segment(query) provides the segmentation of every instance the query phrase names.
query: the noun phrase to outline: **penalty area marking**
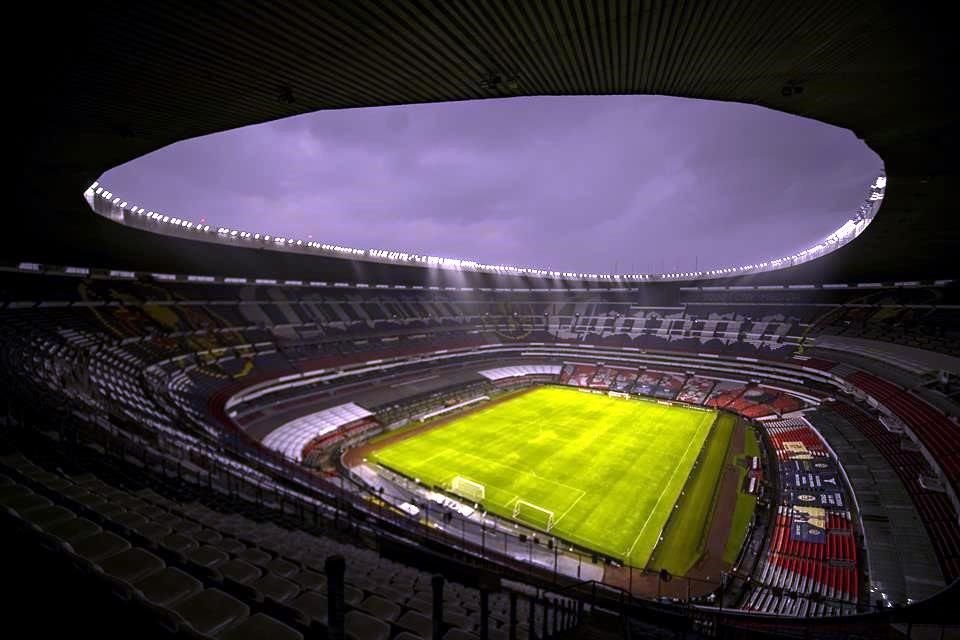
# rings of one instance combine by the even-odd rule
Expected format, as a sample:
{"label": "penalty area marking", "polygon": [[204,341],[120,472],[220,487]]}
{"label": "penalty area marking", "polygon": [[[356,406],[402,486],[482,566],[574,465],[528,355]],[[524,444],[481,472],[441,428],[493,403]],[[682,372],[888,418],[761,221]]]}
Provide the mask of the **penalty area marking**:
{"label": "penalty area marking", "polygon": [[[580,490],[580,494],[574,501],[559,517],[555,519],[550,531],[555,530],[557,526],[560,522],[576,505],[587,493],[586,491]],[[516,501],[520,500],[520,496],[518,495],[503,505],[508,508]]]}
{"label": "penalty area marking", "polygon": [[[587,493],[582,489],[547,478],[541,476],[532,470],[525,471],[504,463],[488,459],[466,452],[449,449],[444,449],[444,453],[450,452],[456,455],[465,455],[475,459],[485,464],[491,464],[506,468],[520,475],[531,475],[538,480],[552,484],[579,493],[579,495],[555,521],[553,528],[558,524]],[[515,495],[512,499],[505,503],[504,507],[509,508],[511,504],[522,498],[520,495]],[[503,489],[491,483],[482,483],[498,491],[503,491]],[[450,479],[460,474],[455,473],[450,476]],[[431,456],[431,459],[436,456]]]}
{"label": "penalty area marking", "polygon": [[557,526],[560,522],[576,505],[586,494],[586,492],[581,490],[581,495],[562,513],[559,517],[555,519],[552,529],[556,529]]}
{"label": "penalty area marking", "polygon": [[464,455],[475,459],[486,465],[496,465],[510,470],[520,475],[531,475],[538,480],[553,484],[582,494],[585,493],[582,489],[557,481],[541,476],[532,470],[523,470],[504,463],[499,462],[494,460],[490,460],[464,451],[458,451],[455,455]]}
{"label": "penalty area marking", "polygon": [[457,453],[454,449],[444,448],[416,463],[416,467],[418,468],[431,462],[435,459],[441,456],[451,452]]}
{"label": "penalty area marking", "polygon": [[[684,459],[693,443],[694,439],[691,439],[686,448],[678,463],[675,467],[668,482],[665,486],[653,508],[648,515],[640,531],[627,551],[625,557],[626,561],[629,559],[639,539],[643,534],[652,516],[656,511],[662,499],[667,492],[679,468],[683,463]],[[716,418],[716,414],[713,419],[708,424],[712,425]]]}
{"label": "penalty area marking", "polygon": [[[540,476],[534,470],[524,471],[515,467],[466,452],[450,448],[444,448],[416,463],[416,468],[421,468],[441,456],[448,454],[455,456],[465,455],[475,459],[485,464],[494,464],[511,470],[520,475],[532,475],[536,479],[575,491],[580,494],[561,516],[566,515],[573,506],[587,494],[584,490]],[[504,488],[485,481],[484,485],[499,492],[508,493]],[[454,472],[440,482],[444,485],[448,485],[453,478],[462,474]],[[507,508],[521,496],[516,496],[503,505]]]}
{"label": "penalty area marking", "polygon": [[[490,489],[499,493],[509,494],[509,491],[490,483],[479,483]],[[465,496],[461,496],[450,490],[452,492],[464,499],[472,500],[478,504],[496,504],[495,501],[487,497],[481,500],[474,500]],[[444,480],[441,484],[446,488],[451,483],[452,479],[461,474],[453,474]],[[516,496],[504,505],[506,508],[520,497]]]}

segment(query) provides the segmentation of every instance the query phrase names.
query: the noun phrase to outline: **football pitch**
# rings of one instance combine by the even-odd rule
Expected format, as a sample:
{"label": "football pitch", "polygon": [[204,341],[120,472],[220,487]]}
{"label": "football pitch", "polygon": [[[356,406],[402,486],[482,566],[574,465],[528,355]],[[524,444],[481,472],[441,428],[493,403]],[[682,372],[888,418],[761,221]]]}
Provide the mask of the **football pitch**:
{"label": "football pitch", "polygon": [[550,529],[551,534],[639,567],[645,566],[669,517],[715,420],[716,412],[617,398],[558,387],[542,387],[472,413],[435,428],[385,446],[370,455],[374,461],[427,485],[448,488],[456,476],[484,485],[483,507],[494,513],[538,529]]}

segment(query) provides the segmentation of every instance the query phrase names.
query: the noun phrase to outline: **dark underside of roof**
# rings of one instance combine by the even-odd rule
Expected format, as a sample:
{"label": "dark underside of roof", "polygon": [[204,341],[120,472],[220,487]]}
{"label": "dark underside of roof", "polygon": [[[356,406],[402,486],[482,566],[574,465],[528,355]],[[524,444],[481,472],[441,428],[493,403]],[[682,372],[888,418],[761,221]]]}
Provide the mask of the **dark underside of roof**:
{"label": "dark underside of roof", "polygon": [[613,94],[662,94],[756,104],[850,128],[884,159],[888,177],[887,197],[875,221],[857,241],[821,260],[786,271],[754,277],[757,282],[931,279],[957,276],[960,235],[952,192],[958,127],[954,103],[952,9],[915,6],[929,3],[813,1],[807,2],[697,2],[404,0],[316,2],[206,0],[187,3],[69,3],[64,7],[35,3],[12,23],[7,55],[8,143],[18,170],[10,173],[14,205],[7,208],[2,254],[5,263],[27,260],[56,264],[282,277],[347,276],[359,269],[383,281],[424,279],[425,271],[238,249],[160,237],[116,225],[90,213],[81,192],[107,169],[174,142],[218,131],[322,109],[532,95]]}

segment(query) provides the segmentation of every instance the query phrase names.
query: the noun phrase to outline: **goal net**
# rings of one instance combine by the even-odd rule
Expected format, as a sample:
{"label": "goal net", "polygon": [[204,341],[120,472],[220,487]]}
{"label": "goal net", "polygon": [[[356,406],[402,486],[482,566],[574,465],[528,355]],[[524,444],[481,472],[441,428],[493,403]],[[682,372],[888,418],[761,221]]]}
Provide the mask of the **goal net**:
{"label": "goal net", "polygon": [[450,483],[450,489],[452,492],[477,502],[484,500],[485,496],[485,485],[468,479],[461,476],[455,476]]}
{"label": "goal net", "polygon": [[513,512],[513,518],[519,521],[530,524],[549,533],[555,523],[555,515],[553,511],[523,500],[518,499],[514,505]]}

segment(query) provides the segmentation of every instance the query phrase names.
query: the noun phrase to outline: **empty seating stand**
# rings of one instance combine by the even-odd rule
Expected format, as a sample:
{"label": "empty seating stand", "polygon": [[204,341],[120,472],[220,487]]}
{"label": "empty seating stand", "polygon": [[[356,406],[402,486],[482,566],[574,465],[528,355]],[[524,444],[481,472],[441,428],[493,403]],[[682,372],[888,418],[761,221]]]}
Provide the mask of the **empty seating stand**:
{"label": "empty seating stand", "polygon": [[[89,474],[50,473],[19,454],[0,458],[0,503],[7,518],[81,573],[106,584],[115,597],[140,608],[158,629],[197,637],[238,639],[325,637],[332,621],[331,602],[342,602],[340,614],[346,638],[361,640],[477,638],[485,626],[488,638],[508,638],[510,622],[510,599],[506,593],[486,594],[378,556],[376,552],[233,513],[223,513],[198,502],[182,503],[149,489],[128,490]],[[539,630],[558,624],[557,608],[546,609],[522,598],[514,602],[516,638],[530,638],[530,622]],[[342,575],[330,574],[329,557],[349,557]],[[442,602],[442,623],[433,616],[435,596]],[[480,618],[482,598],[487,598],[487,620]]]}
{"label": "empty seating stand", "polygon": [[[824,520],[816,529],[820,533],[809,541],[794,532],[808,529],[806,506],[793,506],[786,498],[788,492],[784,489],[784,504],[777,505],[767,551],[754,574],[755,584],[748,592],[742,605],[744,609],[781,615],[798,616],[838,615],[856,612],[861,599],[861,583],[857,561],[858,552],[850,511],[824,502],[815,507]],[[828,460],[832,457],[818,434],[803,418],[791,418],[763,423],[779,464],[790,464],[796,459],[804,463]],[[834,490],[846,495],[845,486],[836,486]],[[815,494],[819,489],[811,488]]]}
{"label": "empty seating stand", "polygon": [[939,411],[921,399],[891,383],[861,371],[857,371],[847,376],[848,381],[868,394],[898,416],[910,429],[935,459],[949,482],[960,491],[960,425],[953,423]]}
{"label": "empty seating stand", "polygon": [[888,431],[874,416],[851,404],[836,402],[828,405],[830,410],[850,423],[868,437],[896,472],[912,499],[923,522],[926,527],[945,578],[949,583],[960,576],[960,530],[957,526],[957,515],[946,493],[927,490],[920,484],[919,477],[929,472],[926,459],[917,451],[906,449],[901,446],[902,435]]}

